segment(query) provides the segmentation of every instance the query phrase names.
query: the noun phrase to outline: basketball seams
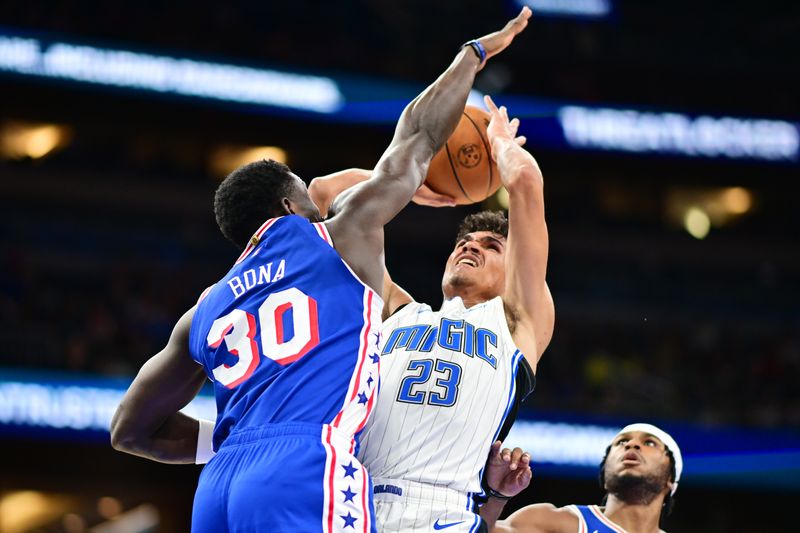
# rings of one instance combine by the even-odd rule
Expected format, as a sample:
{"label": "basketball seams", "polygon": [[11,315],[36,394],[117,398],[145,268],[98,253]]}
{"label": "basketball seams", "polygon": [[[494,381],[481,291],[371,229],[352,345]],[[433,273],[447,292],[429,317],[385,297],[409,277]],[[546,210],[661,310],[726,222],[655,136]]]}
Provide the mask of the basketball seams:
{"label": "basketball seams", "polygon": [[486,154],[489,159],[487,162],[489,171],[489,179],[488,183],[487,190],[485,197],[489,196],[491,191],[493,180],[493,167],[491,159],[491,149],[487,139],[483,135],[478,125],[469,114],[465,110],[464,116],[468,119],[475,129],[484,147]]}
{"label": "basketball seams", "polygon": [[449,146],[449,140],[445,144],[445,148],[448,161],[452,171],[453,177],[466,199],[467,199],[471,202],[474,202],[467,192],[458,176],[452,157]]}

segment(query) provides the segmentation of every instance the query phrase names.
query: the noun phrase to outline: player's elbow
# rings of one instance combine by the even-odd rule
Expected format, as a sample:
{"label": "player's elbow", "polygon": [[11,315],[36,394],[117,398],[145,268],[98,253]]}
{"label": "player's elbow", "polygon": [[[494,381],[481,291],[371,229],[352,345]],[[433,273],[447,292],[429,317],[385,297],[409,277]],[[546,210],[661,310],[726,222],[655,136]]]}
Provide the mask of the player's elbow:
{"label": "player's elbow", "polygon": [[110,428],[110,442],[112,447],[116,450],[122,452],[135,454],[141,448],[140,439],[135,430],[125,423],[125,417],[122,411],[122,406],[116,412],[112,420]]}
{"label": "player's elbow", "polygon": [[321,213],[324,216],[328,209],[332,200],[331,195],[325,183],[319,178],[315,178],[310,183],[308,187],[308,192],[310,197]]}

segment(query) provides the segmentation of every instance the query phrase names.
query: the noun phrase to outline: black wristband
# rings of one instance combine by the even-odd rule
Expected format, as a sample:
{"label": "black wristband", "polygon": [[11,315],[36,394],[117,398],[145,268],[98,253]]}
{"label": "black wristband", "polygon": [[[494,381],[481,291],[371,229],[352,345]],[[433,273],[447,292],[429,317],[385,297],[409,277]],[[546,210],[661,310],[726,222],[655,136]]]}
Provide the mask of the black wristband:
{"label": "black wristband", "polygon": [[488,495],[493,498],[506,501],[512,499],[513,497],[514,496],[509,496],[503,495],[503,494],[496,491],[490,487],[488,487]]}

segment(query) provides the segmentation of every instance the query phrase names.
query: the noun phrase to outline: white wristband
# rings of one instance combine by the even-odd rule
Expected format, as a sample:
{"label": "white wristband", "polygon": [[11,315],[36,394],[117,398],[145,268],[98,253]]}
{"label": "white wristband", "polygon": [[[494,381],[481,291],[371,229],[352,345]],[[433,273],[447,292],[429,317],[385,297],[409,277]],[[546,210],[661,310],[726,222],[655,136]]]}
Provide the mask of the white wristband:
{"label": "white wristband", "polygon": [[213,449],[213,434],[215,423],[211,421],[202,419],[198,420],[199,426],[198,430],[197,449],[196,453],[195,464],[205,464],[216,454]]}

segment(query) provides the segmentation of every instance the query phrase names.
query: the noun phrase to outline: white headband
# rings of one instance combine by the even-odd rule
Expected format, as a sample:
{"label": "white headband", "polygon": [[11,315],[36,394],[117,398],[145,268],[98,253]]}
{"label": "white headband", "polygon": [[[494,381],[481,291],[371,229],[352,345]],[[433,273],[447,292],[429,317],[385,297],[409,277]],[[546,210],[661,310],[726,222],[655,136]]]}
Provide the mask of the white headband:
{"label": "white headband", "polygon": [[675,464],[675,477],[671,493],[672,496],[676,492],[683,467],[683,462],[680,450],[675,440],[667,433],[654,425],[643,423],[636,423],[627,426],[620,430],[617,435],[632,432],[641,432],[649,434],[661,440],[667,448],[672,452]]}

